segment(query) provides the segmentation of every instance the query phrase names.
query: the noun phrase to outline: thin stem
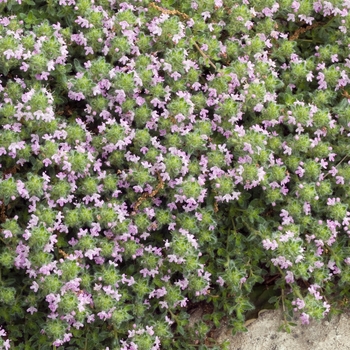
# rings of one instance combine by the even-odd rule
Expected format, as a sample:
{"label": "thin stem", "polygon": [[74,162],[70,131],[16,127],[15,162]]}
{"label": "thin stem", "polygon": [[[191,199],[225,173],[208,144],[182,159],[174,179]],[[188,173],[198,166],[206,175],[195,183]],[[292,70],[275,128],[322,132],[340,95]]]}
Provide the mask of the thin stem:
{"label": "thin stem", "polygon": [[[285,298],[284,289],[285,288],[281,287],[281,299],[282,303],[283,317],[285,325],[289,324],[288,323],[287,319],[286,318],[286,312],[284,300]],[[277,267],[281,275],[282,277],[283,275],[283,273],[280,267],[278,265]]]}
{"label": "thin stem", "polygon": [[259,231],[251,227],[246,221],[242,220],[244,224],[250,231],[256,233],[254,234],[259,235],[260,233]]}
{"label": "thin stem", "polygon": [[210,65],[215,69],[216,69],[216,67],[212,61],[210,59],[200,48],[196,42],[194,42],[194,44],[197,49],[204,58],[209,60]]}
{"label": "thin stem", "polygon": [[337,168],[348,156],[349,155],[345,155],[342,159],[336,166]]}
{"label": "thin stem", "polygon": [[[341,160],[335,167],[336,168],[350,155],[345,155]],[[329,171],[325,176],[324,178],[326,178],[330,173]]]}
{"label": "thin stem", "polygon": [[284,318],[286,322],[285,315],[285,311],[284,296],[285,298],[284,293],[284,288],[281,289],[281,293],[282,299],[281,297],[282,303],[282,307],[284,314]]}

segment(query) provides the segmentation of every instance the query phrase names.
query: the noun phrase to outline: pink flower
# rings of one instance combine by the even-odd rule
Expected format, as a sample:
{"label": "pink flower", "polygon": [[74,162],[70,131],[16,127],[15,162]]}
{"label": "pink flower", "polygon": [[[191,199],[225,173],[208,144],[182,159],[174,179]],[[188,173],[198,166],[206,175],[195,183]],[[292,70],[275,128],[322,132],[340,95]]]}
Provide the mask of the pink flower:
{"label": "pink flower", "polygon": [[39,287],[38,283],[34,281],[33,282],[33,283],[31,287],[29,288],[31,289],[36,293],[38,291]]}
{"label": "pink flower", "polygon": [[[223,286],[225,282],[223,278],[221,276],[215,281],[222,287]],[[349,259],[350,261],[350,258]]]}
{"label": "pink flower", "polygon": [[5,237],[5,238],[9,238],[13,237],[12,232],[9,230],[4,230],[3,233]]}
{"label": "pink flower", "polygon": [[206,11],[202,13],[201,14],[204,20],[206,20],[206,19],[211,17],[210,12],[208,11]]}
{"label": "pink flower", "polygon": [[31,307],[26,310],[26,311],[31,313],[32,314],[38,311],[35,307],[31,306]]}
{"label": "pink flower", "polygon": [[283,256],[280,256],[274,259],[271,259],[272,263],[276,266],[278,266],[278,265],[283,269],[287,269],[288,267],[293,265],[292,263]]}
{"label": "pink flower", "polygon": [[300,8],[300,3],[296,1],[293,1],[292,6],[291,4],[291,8],[295,11],[293,12],[298,12],[299,6]]}
{"label": "pink flower", "polygon": [[291,271],[287,271],[287,273],[285,277],[286,282],[289,283],[293,283],[294,281],[294,276],[292,272]]}
{"label": "pink flower", "polygon": [[338,62],[339,61],[338,58],[338,54],[335,54],[331,56],[331,60],[334,64],[334,62]]}
{"label": "pink flower", "polygon": [[301,323],[304,325],[309,324],[309,320],[310,316],[308,314],[304,313],[303,312],[300,316]]}
{"label": "pink flower", "polygon": [[275,239],[274,241],[273,239],[272,243],[269,239],[266,239],[262,241],[263,245],[263,247],[267,250],[272,249],[270,250],[275,250],[278,246],[278,244]]}
{"label": "pink flower", "polygon": [[305,306],[305,302],[302,300],[298,298],[296,300],[292,302],[292,305],[294,305],[297,307],[293,310],[296,312],[298,310],[300,310],[304,308]]}
{"label": "pink flower", "polygon": [[310,82],[314,77],[313,73],[312,72],[311,70],[306,76],[306,80]]}

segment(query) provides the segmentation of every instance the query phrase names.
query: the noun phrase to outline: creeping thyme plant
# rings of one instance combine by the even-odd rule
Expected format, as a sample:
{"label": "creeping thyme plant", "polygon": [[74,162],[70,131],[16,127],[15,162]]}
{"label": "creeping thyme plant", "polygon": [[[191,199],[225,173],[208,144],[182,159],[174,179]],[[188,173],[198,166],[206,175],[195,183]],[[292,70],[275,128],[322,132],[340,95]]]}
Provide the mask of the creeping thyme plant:
{"label": "creeping thyme plant", "polygon": [[[247,313],[257,306],[258,291],[269,290],[269,303],[284,306],[286,328],[297,314],[304,324],[346,307],[350,289],[350,103],[350,2],[346,0],[196,0],[132,1],[108,0],[1,0],[0,5],[0,278],[0,349],[141,349],[217,349],[226,347],[215,342],[213,330],[224,320],[234,332],[243,331]],[[188,327],[191,310],[199,306],[209,310],[193,327]]]}

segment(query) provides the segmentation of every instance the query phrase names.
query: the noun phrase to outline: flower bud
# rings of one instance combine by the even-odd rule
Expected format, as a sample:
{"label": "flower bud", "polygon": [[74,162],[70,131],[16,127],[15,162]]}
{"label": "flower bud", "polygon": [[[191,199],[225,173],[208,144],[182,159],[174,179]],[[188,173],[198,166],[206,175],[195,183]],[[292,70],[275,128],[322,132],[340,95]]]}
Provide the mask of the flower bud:
{"label": "flower bud", "polygon": [[10,177],[10,178],[3,180],[0,183],[0,189],[1,197],[4,199],[4,203],[5,205],[9,204],[10,201],[13,200],[12,197],[16,197],[18,196],[17,185],[13,177]]}
{"label": "flower bud", "polygon": [[328,211],[331,218],[338,221],[341,221],[346,217],[347,213],[348,204],[337,203],[335,205],[331,206],[328,207]]}
{"label": "flower bud", "polygon": [[198,132],[191,132],[185,135],[185,143],[184,148],[187,153],[192,154],[196,152],[197,151],[202,151],[206,149],[206,141],[202,138],[202,134]]}
{"label": "flower bud", "polygon": [[78,298],[76,294],[70,291],[67,291],[62,297],[61,295],[61,299],[59,303],[59,310],[65,315],[66,315],[77,309],[78,305]]}
{"label": "flower bud", "polygon": [[111,298],[113,297],[104,293],[102,293],[94,297],[94,304],[98,312],[99,311],[103,311],[110,310],[116,303],[115,299]]}
{"label": "flower bud", "polygon": [[40,249],[44,247],[48,242],[51,235],[51,234],[43,224],[41,224],[37,227],[34,227],[31,231],[31,235],[29,239],[29,244],[31,247],[35,247]]}
{"label": "flower bud", "polygon": [[45,279],[42,286],[43,294],[44,292],[46,296],[47,295],[51,293],[57,293],[61,288],[63,283],[62,282],[60,276],[59,276],[55,274],[50,274],[52,275],[45,276]]}
{"label": "flower bud", "polygon": [[34,196],[41,197],[43,193],[43,182],[44,182],[43,178],[37,175],[30,173],[29,172],[27,176],[28,180],[26,183],[26,189],[28,190],[30,198],[32,196]]}
{"label": "flower bud", "polygon": [[65,322],[59,319],[49,319],[46,321],[45,328],[44,326],[45,331],[50,338],[55,340],[58,339],[62,339],[65,333],[66,329],[67,326]]}
{"label": "flower bud", "polygon": [[166,170],[169,174],[172,177],[176,177],[180,172],[183,164],[181,159],[179,156],[173,155],[168,153],[164,158],[164,162],[166,166]]}
{"label": "flower bud", "polygon": [[71,151],[69,156],[68,158],[68,162],[71,163],[71,169],[76,172],[79,173],[84,173],[84,171],[86,171],[88,163],[89,165],[90,163],[90,162],[86,153],[82,153],[75,151]]}
{"label": "flower bud", "polygon": [[73,228],[80,228],[82,224],[79,213],[79,209],[70,209],[69,211],[68,209],[65,213],[64,221],[66,226]]}
{"label": "flower bud", "polygon": [[[129,320],[133,319],[133,316],[128,313],[127,311],[128,307],[124,307],[124,308],[116,310],[112,313],[112,320],[116,327],[120,327],[122,324],[123,323],[128,321]],[[152,344],[149,345],[152,346]],[[143,316],[145,315],[140,315]]]}
{"label": "flower bud", "polygon": [[[179,226],[186,230],[190,232],[198,232],[198,229],[197,220],[193,215],[189,215],[185,213],[181,213],[177,215],[177,222]],[[179,244],[180,245],[184,244],[179,242],[181,242],[184,240],[182,239],[178,242],[180,243],[175,243],[175,245]],[[178,255],[183,256],[179,251]],[[183,254],[185,254],[185,251],[183,251]]]}
{"label": "flower bud", "polygon": [[314,183],[303,183],[303,187],[298,190],[301,200],[308,202],[310,202],[315,198],[317,194]]}
{"label": "flower bud", "polygon": [[12,287],[2,287],[4,286],[0,287],[0,301],[6,305],[12,305],[15,303],[16,299],[16,289]]}
{"label": "flower bud", "polygon": [[4,267],[8,269],[11,269],[13,266],[15,258],[15,254],[10,250],[7,248],[5,249],[4,249],[0,255],[0,264]]}
{"label": "flower bud", "polygon": [[65,259],[61,264],[60,267],[60,269],[62,272],[61,278],[65,281],[69,281],[75,279],[78,275],[81,270],[77,261]]}
{"label": "flower bud", "polygon": [[270,188],[265,191],[265,201],[270,204],[272,204],[278,201],[282,200],[282,195],[280,191],[280,189],[276,188],[274,189]]}

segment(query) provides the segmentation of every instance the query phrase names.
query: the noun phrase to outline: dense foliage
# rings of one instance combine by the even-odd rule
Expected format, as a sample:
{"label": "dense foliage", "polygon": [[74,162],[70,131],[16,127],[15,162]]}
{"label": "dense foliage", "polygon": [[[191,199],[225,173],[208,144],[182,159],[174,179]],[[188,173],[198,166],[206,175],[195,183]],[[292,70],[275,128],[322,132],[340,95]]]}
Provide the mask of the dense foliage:
{"label": "dense foliage", "polygon": [[[0,1],[0,266],[0,349],[190,349],[225,348],[210,338],[210,331],[225,319],[234,332],[243,331],[246,313],[257,305],[261,288],[269,291],[269,302],[284,306],[287,327],[293,313],[298,313],[304,324],[347,306],[350,282],[350,197],[350,38],[346,35],[350,22],[350,2],[346,0],[231,0],[183,1],[55,0]],[[193,328],[188,327],[189,311],[204,302],[210,310]]]}

